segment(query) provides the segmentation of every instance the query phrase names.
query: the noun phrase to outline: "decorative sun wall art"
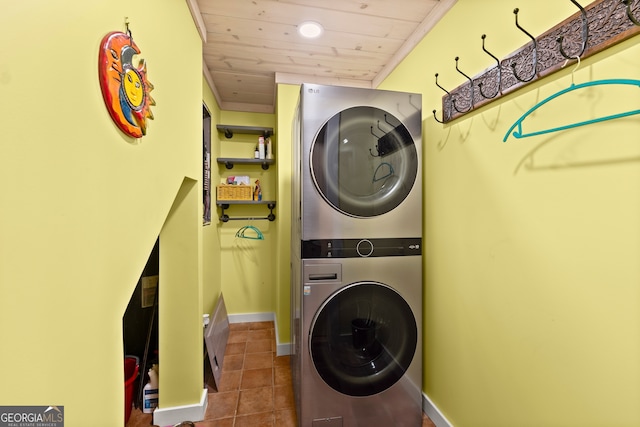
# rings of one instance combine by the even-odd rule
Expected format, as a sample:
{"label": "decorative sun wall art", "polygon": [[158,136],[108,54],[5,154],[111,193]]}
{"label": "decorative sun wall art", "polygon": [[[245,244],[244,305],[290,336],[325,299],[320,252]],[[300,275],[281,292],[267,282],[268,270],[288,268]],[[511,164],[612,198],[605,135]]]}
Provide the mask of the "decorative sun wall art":
{"label": "decorative sun wall art", "polygon": [[127,24],[127,33],[117,32],[110,32],[102,40],[99,55],[99,77],[102,94],[108,111],[114,122],[124,133],[135,138],[139,138],[146,135],[147,125],[147,119],[154,119],[150,107],[156,103],[149,94],[154,87],[147,78],[146,63],[144,59],[140,60],[136,69],[133,64],[133,56],[141,52],[133,40]]}

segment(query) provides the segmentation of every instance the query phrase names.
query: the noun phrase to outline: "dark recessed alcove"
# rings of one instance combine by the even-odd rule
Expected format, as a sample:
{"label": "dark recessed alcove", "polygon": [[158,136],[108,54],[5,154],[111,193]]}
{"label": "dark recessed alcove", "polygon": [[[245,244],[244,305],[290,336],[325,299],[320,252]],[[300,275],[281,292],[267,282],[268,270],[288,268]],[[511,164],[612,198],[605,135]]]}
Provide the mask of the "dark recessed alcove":
{"label": "dark recessed alcove", "polygon": [[134,387],[133,401],[136,407],[141,407],[141,389],[148,380],[148,371],[154,363],[158,363],[158,316],[157,309],[158,305],[159,275],[159,240],[157,240],[134,290],[123,317],[124,356],[137,356],[139,363],[139,375]]}

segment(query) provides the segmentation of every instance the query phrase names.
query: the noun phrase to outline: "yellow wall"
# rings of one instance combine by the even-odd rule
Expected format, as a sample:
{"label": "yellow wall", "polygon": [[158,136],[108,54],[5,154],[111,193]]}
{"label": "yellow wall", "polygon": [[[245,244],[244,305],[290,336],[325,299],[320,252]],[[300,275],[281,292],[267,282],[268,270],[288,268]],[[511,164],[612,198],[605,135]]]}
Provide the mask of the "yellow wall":
{"label": "yellow wall", "polygon": [[217,176],[217,165],[214,159],[219,156],[219,136],[215,125],[220,122],[220,110],[212,92],[203,75],[202,80],[202,93],[203,101],[211,115],[211,156],[212,160],[211,169],[212,190],[211,211],[211,223],[203,228],[203,273],[205,285],[203,289],[203,313],[212,313],[221,291],[221,267],[220,244],[220,228],[217,226],[218,222],[218,215],[215,203],[215,187]]}
{"label": "yellow wall", "polygon": [[277,90],[277,113],[278,149],[279,160],[278,169],[278,198],[280,207],[279,214],[280,220],[278,224],[278,257],[276,263],[275,287],[276,293],[276,317],[280,342],[290,343],[290,276],[291,260],[290,256],[291,240],[291,180],[293,167],[292,162],[293,149],[292,126],[295,110],[299,96],[299,86],[279,84]]}
{"label": "yellow wall", "polygon": [[[160,309],[161,407],[198,402],[202,391],[202,363],[191,363],[202,357],[201,309],[208,304],[202,300],[201,153],[202,64],[201,43],[185,1],[123,1],[38,0],[29,3],[15,2],[0,7],[0,187],[0,377],[2,381],[0,401],[3,405],[65,405],[66,426],[113,426],[123,424],[124,377],[123,370],[122,316],[156,239],[161,235],[161,299],[173,303]],[[144,59],[157,105],[151,108],[156,119],[148,122],[148,134],[138,141],[127,137],[116,128],[105,108],[98,80],[98,55],[101,38],[110,31],[124,31],[125,16]],[[185,266],[179,256],[167,258],[167,253],[180,253],[180,243],[190,255]]]}
{"label": "yellow wall", "polygon": [[[26,6],[17,1],[0,12],[0,183],[0,342],[4,343],[0,354],[1,404],[65,405],[67,426],[120,425],[123,417],[122,316],[157,236],[161,237],[161,300],[160,325],[161,407],[198,403],[202,387],[200,311],[210,312],[222,291],[230,313],[276,312],[281,342],[288,341],[288,235],[291,123],[298,87],[278,86],[278,116],[221,112],[202,80],[201,43],[184,0],[157,2],[38,0]],[[570,83],[569,69],[445,127],[433,121],[428,112],[439,107],[442,92],[432,82],[437,71],[442,85],[451,89],[465,80],[455,71],[453,57],[460,55],[462,69],[472,75],[492,65],[480,48],[480,34],[488,32],[488,47],[502,57],[528,41],[512,24],[514,7],[521,6],[521,25],[538,35],[576,11],[574,5],[547,0],[528,6],[505,0],[482,2],[461,0],[380,88],[423,93],[425,188],[425,391],[456,427],[506,426],[637,426],[640,419],[635,403],[640,399],[638,276],[640,196],[633,184],[639,182],[638,119],[631,118],[540,137],[501,143],[505,131],[530,105]],[[214,210],[211,226],[201,227],[201,111],[203,99],[212,113],[212,123],[274,126],[277,170],[235,166],[233,173],[259,178],[264,184],[265,198],[277,198],[276,222],[256,221],[266,241],[238,241],[234,235],[241,222],[218,223]],[[97,77],[97,57],[100,40],[108,31],[123,30],[125,15],[146,62],[156,104],[146,137],[138,141],[127,138],[112,123],[103,103]],[[574,76],[577,81],[619,77],[638,78],[640,47],[633,40],[583,64]],[[638,107],[638,95],[594,91],[535,118],[539,126],[569,114],[568,120],[627,101]],[[227,142],[213,131],[212,156],[251,155],[253,141]],[[234,215],[255,215],[255,207],[230,211]],[[230,174],[213,164],[213,177]]]}
{"label": "yellow wall", "polygon": [[[224,165],[212,164],[212,175],[216,185],[229,176],[249,176],[253,186],[256,179],[260,181],[264,200],[276,200],[276,222],[261,220],[231,220],[226,223],[216,220],[220,210],[212,214],[212,223],[217,227],[220,238],[220,275],[221,287],[228,313],[233,314],[273,313],[275,309],[275,292],[274,285],[275,263],[277,258],[275,226],[279,220],[280,203],[277,199],[276,170],[280,163],[277,150],[274,154],[276,163],[267,170],[255,165],[234,165],[233,169],[226,169]],[[227,139],[216,131],[213,137],[218,139],[218,149],[214,151],[214,157],[252,158],[258,141],[258,135],[235,133],[232,139]],[[275,118],[273,114],[243,113],[221,110],[218,124],[268,127],[275,128]],[[233,205],[225,213],[232,217],[265,217],[270,213],[266,205],[252,206],[239,206]],[[235,236],[238,229],[246,225],[254,225],[264,234],[264,240],[241,239]],[[279,135],[275,134],[272,138],[275,148],[278,144]]]}
{"label": "yellow wall", "polygon": [[[430,110],[437,109],[440,118],[442,91],[434,85],[434,73],[440,73],[439,83],[450,90],[466,81],[455,69],[454,56],[460,56],[460,69],[472,76],[492,66],[493,60],[481,50],[481,34],[487,33],[487,49],[503,58],[528,41],[513,24],[513,8],[520,6],[520,24],[537,36],[577,11],[571,3],[546,0],[535,2],[459,0],[453,9],[380,87],[423,93],[424,185],[425,189],[424,390],[456,427],[560,426],[565,427],[628,427],[640,425],[640,339],[640,270],[637,263],[640,258],[640,156],[638,116],[531,138],[502,140],[510,125],[535,103],[571,84],[570,68],[444,127],[433,119]],[[602,114],[640,108],[640,91],[632,88],[620,93],[611,88],[595,88],[560,99],[526,120],[530,131],[592,118]],[[640,79],[640,47],[638,37],[584,62],[574,76],[576,83],[608,78]]]}

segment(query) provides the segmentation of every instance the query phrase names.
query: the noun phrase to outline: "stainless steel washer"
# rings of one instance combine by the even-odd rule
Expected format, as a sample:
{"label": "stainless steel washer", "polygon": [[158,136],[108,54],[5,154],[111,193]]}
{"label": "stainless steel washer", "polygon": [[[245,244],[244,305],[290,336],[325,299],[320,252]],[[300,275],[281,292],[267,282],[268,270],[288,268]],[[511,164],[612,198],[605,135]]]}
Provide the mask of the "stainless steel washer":
{"label": "stainless steel washer", "polygon": [[293,197],[301,199],[301,240],[343,238],[421,237],[422,194],[421,143],[421,95],[379,90],[303,84],[301,88],[300,117],[300,156],[301,194]]}
{"label": "stainless steel washer", "polygon": [[[303,257],[300,270],[302,285],[293,289],[292,302],[294,347],[292,353],[292,368],[299,426],[304,427],[401,427],[416,427],[421,425],[422,327],[422,272],[421,239],[341,239],[317,240],[310,244],[303,242]],[[308,258],[309,253],[315,253],[317,258]]]}

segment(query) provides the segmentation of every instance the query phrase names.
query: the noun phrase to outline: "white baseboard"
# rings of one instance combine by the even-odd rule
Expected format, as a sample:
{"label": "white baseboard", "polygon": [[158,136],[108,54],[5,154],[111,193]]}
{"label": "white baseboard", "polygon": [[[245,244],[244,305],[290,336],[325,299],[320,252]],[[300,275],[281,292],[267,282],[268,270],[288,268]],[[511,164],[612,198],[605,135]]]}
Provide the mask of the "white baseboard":
{"label": "white baseboard", "polygon": [[254,322],[275,321],[275,313],[271,312],[266,312],[262,313],[254,313],[232,314],[228,314],[229,323],[243,323]]}
{"label": "white baseboard", "polygon": [[422,403],[423,411],[433,422],[437,427],[454,427],[448,420],[425,393],[423,391],[422,396],[423,396]]}
{"label": "white baseboard", "polygon": [[190,421],[194,422],[204,420],[208,402],[208,390],[204,389],[202,393],[200,402],[197,404],[172,407],[162,408],[159,407],[154,410],[153,415],[153,424],[159,426],[171,426],[186,421]]}
{"label": "white baseboard", "polygon": [[291,347],[290,343],[279,343],[278,324],[275,313],[271,312],[267,313],[256,313],[234,314],[228,315],[229,323],[241,323],[254,322],[273,321],[275,326],[276,346],[276,355],[279,356],[291,355]]}

